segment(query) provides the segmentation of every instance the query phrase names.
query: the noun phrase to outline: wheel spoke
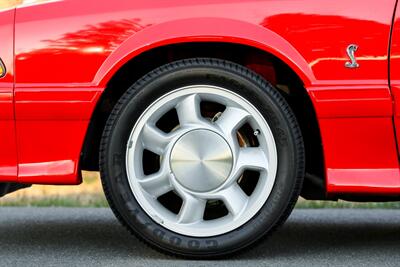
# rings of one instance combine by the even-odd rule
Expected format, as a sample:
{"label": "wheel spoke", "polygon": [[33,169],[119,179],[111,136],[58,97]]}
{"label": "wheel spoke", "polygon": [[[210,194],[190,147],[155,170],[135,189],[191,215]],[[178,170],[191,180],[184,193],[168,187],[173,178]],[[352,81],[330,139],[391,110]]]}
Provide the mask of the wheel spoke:
{"label": "wheel spoke", "polygon": [[142,137],[143,135],[142,141],[144,148],[145,148],[159,155],[163,154],[166,147],[169,143],[171,140],[171,136],[170,136],[163,132],[154,125],[150,125],[148,123],[144,125],[142,132]]}
{"label": "wheel spoke", "polygon": [[[155,221],[170,231],[194,238],[204,238],[226,234],[244,225],[255,216],[266,203],[275,184],[278,159],[275,141],[269,126],[258,110],[247,102],[247,98],[234,93],[229,88],[200,84],[177,88],[154,100],[135,123],[141,127],[133,127],[127,146],[125,161],[131,191],[144,211]],[[148,175],[147,171],[159,167],[161,168],[155,173]],[[250,145],[259,144],[258,148]],[[251,189],[255,185],[251,193],[247,189]],[[173,130],[167,132],[164,128]]]}
{"label": "wheel spoke", "polygon": [[234,184],[220,192],[222,198],[227,208],[233,216],[236,216],[242,212],[246,206],[249,198],[248,197],[236,182]]}
{"label": "wheel spoke", "polygon": [[237,164],[237,169],[243,169],[262,170],[266,170],[268,167],[268,162],[265,154],[262,149],[261,149],[257,147],[248,147],[246,148],[241,148],[239,151],[238,159]]}
{"label": "wheel spoke", "polygon": [[156,198],[172,190],[173,188],[170,182],[168,172],[161,170],[159,172],[149,175],[145,176],[144,178],[139,180],[139,182],[145,191],[151,195]]}
{"label": "wheel spoke", "polygon": [[182,125],[195,124],[203,123],[203,121],[200,110],[200,98],[197,94],[193,94],[186,97],[181,101],[177,104],[176,108],[180,124]]}
{"label": "wheel spoke", "polygon": [[183,204],[180,211],[178,215],[178,222],[181,223],[191,223],[203,220],[204,213],[206,204],[206,201],[202,199],[193,197],[193,196],[186,194],[185,193]]}
{"label": "wheel spoke", "polygon": [[241,109],[232,107],[227,107],[220,117],[216,122],[217,125],[227,134],[232,135],[241,126],[248,116],[251,116],[247,112]]}

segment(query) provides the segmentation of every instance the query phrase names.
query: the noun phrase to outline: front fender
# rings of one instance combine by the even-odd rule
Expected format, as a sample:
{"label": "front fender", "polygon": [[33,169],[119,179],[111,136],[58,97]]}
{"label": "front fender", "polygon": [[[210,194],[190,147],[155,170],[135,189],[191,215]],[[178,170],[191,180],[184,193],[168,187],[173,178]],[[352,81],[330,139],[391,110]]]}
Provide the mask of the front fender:
{"label": "front fender", "polygon": [[266,28],[245,22],[236,20],[220,18],[193,18],[166,22],[148,27],[131,36],[109,55],[96,74],[94,80],[94,84],[104,87],[121,66],[136,56],[151,49],[167,45],[188,42],[220,42],[241,44],[257,48],[267,52],[279,58],[295,71],[305,85],[311,84],[315,79],[313,72],[307,62],[293,46],[278,34]]}

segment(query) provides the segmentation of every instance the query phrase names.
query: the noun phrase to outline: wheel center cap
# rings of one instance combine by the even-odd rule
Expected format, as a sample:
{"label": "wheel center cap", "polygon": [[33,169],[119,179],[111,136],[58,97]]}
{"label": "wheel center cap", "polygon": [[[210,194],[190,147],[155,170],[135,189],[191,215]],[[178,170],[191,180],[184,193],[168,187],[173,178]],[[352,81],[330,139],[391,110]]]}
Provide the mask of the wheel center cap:
{"label": "wheel center cap", "polygon": [[213,131],[200,129],[189,132],[180,137],[173,147],[170,160],[171,168],[178,182],[183,186],[192,191],[201,192],[211,191],[223,184],[228,177],[231,171],[233,162],[232,157],[232,153],[230,147],[223,137]]}

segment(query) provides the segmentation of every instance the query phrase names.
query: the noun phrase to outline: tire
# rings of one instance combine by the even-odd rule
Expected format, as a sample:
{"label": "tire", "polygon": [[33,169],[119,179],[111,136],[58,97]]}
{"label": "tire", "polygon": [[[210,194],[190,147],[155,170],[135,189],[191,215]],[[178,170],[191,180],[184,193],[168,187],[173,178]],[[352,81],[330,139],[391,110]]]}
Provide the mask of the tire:
{"label": "tire", "polygon": [[[250,246],[270,234],[287,219],[297,200],[303,182],[305,159],[303,141],[298,124],[292,111],[284,99],[273,86],[251,70],[232,62],[208,58],[194,58],[170,63],[150,72],[130,87],[118,102],[108,120],[102,136],[100,152],[100,168],[103,187],[110,206],[118,219],[130,232],[152,247],[164,253],[191,258],[214,258],[229,255]],[[197,156],[207,154],[219,156]]]}

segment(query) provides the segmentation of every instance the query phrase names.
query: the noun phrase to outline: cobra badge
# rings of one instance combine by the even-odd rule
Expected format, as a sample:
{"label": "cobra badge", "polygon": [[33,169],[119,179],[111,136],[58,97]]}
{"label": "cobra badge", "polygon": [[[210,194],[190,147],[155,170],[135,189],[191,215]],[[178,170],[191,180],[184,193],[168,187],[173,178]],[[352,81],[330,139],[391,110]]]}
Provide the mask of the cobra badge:
{"label": "cobra badge", "polygon": [[355,55],[356,50],[357,52],[358,46],[354,44],[351,44],[347,47],[346,52],[347,50],[347,54],[350,60],[345,63],[345,67],[350,68],[358,68],[359,66],[359,65],[356,60]]}

